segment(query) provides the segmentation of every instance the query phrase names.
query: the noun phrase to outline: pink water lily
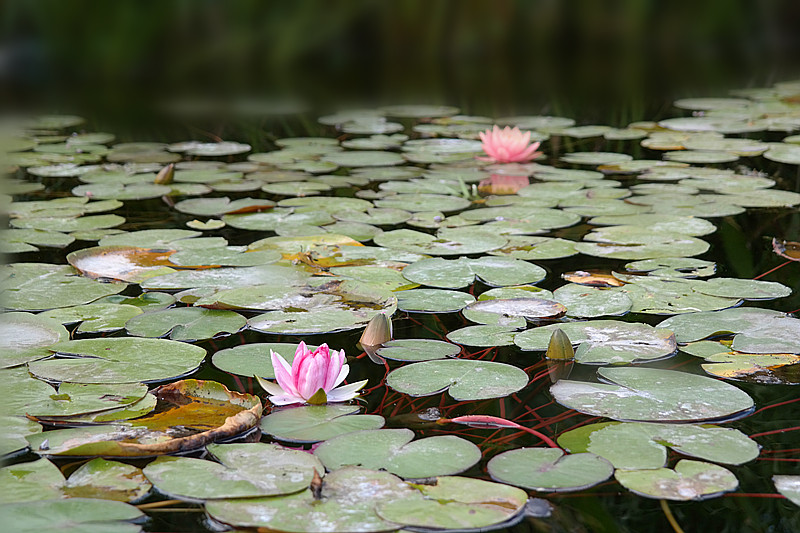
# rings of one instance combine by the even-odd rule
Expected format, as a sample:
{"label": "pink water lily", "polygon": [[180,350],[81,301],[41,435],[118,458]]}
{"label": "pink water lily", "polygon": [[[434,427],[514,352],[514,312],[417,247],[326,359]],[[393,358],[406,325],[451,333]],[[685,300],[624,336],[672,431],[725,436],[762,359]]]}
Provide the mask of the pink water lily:
{"label": "pink water lily", "polygon": [[298,346],[291,366],[280,354],[270,350],[271,361],[275,372],[277,384],[256,376],[259,383],[270,395],[269,400],[276,405],[285,405],[295,403],[323,404],[331,402],[342,402],[356,397],[359,390],[366,384],[367,380],[339,387],[348,375],[349,367],[345,362],[344,350],[331,350],[325,343],[312,352],[303,341]]}
{"label": "pink water lily", "polygon": [[507,126],[501,130],[496,124],[492,129],[479,133],[482,143],[482,148],[489,157],[481,157],[477,159],[498,163],[527,162],[539,156],[542,152],[536,152],[541,142],[530,143],[531,131],[522,133],[518,127],[511,128]]}

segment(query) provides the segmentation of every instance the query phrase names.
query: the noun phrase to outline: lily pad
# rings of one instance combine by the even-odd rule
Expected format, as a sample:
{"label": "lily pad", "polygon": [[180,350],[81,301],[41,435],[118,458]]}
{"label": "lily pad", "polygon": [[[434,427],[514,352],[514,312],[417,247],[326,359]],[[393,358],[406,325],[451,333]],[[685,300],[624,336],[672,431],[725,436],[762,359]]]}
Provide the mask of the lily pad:
{"label": "lily pad", "polygon": [[555,448],[521,448],[502,453],[492,458],[487,465],[487,469],[492,478],[501,482],[532,490],[561,492],[587,489],[610,478],[615,469],[606,459],[592,453],[580,453],[565,455],[562,450]]}
{"label": "lily pad", "polygon": [[23,451],[28,448],[27,436],[42,432],[42,426],[37,423],[19,416],[12,416],[2,415],[0,418],[0,424],[5,429],[0,437],[0,458]]}
{"label": "lily pad", "polygon": [[740,381],[762,384],[776,384],[789,385],[800,384],[800,380],[797,375],[797,369],[800,364],[800,355],[780,353],[770,354],[756,354],[733,351],[726,345],[713,341],[699,341],[680,347],[681,351],[704,358],[706,362],[700,366],[705,371],[713,376]]}
{"label": "lily pad", "polygon": [[387,378],[387,385],[400,392],[414,396],[427,396],[447,391],[451,397],[458,401],[504,397],[520,390],[528,384],[528,375],[522,370],[509,364],[472,360],[457,360],[451,359],[420,362],[407,365],[390,372]]}
{"label": "lily pad", "polygon": [[4,305],[7,309],[28,311],[39,310],[46,310],[89,303],[102,297],[122,292],[128,285],[119,283],[102,283],[79,276],[71,266],[39,263],[18,263],[7,265],[3,268],[3,273],[6,277],[0,283],[0,288],[4,293]]}
{"label": "lily pad", "polygon": [[561,329],[578,347],[575,354],[575,361],[586,364],[618,364],[633,363],[662,358],[674,354],[677,347],[673,331],[666,329],[657,329],[645,324],[605,320],[594,320],[550,325],[531,329],[517,334],[514,340],[515,344],[524,350],[546,351],[554,329]]}
{"label": "lily pad", "polygon": [[47,348],[52,345],[69,339],[69,334],[60,322],[41,315],[35,315],[28,313],[3,313],[0,317],[0,367],[5,368],[23,364],[27,362],[50,356],[51,352]]}
{"label": "lily pad", "polygon": [[629,312],[633,303],[626,293],[613,287],[602,288],[586,286],[581,284],[573,283],[562,286],[553,292],[554,299],[565,306],[567,316],[579,318],[593,318],[603,316],[612,316],[623,315]]}
{"label": "lily pad", "polygon": [[792,475],[775,475],[771,477],[777,491],[796,505],[800,506],[800,476]]}
{"label": "lily pad", "polygon": [[446,213],[460,211],[470,206],[470,201],[457,196],[451,196],[440,194],[397,194],[388,196],[375,201],[375,206],[381,208],[389,208],[402,209],[410,212],[439,211]]}
{"label": "lily pad", "polygon": [[409,312],[440,313],[456,312],[462,309],[470,303],[475,301],[474,297],[467,293],[451,290],[429,289],[412,289],[397,292],[398,305],[398,309]]}
{"label": "lily pad", "polygon": [[759,454],[759,445],[739,430],[714,426],[643,423],[627,423],[606,422],[586,426],[563,433],[557,441],[572,453],[588,451],[599,455],[610,461],[615,468],[635,470],[663,468],[667,461],[667,448],[691,457],[719,463],[738,465],[754,460]]}
{"label": "lily pad", "polygon": [[423,259],[410,265],[403,270],[403,276],[414,282],[433,287],[457,289],[466,287],[472,284],[476,277],[492,287],[537,283],[546,277],[546,271],[539,266],[517,259],[501,257],[482,257],[478,259],[461,258],[454,260],[448,260],[440,258]]}
{"label": "lily pad", "polygon": [[135,533],[141,531],[140,526],[128,522],[142,518],[144,514],[134,506],[122,502],[85,498],[70,498],[61,500],[44,500],[11,504],[0,506],[0,518],[7,528],[19,533],[34,533],[47,530],[68,533],[82,533],[90,531],[109,533]]}
{"label": "lily pad", "polygon": [[602,416],[623,421],[664,422],[711,422],[745,414],[753,408],[753,399],[738,388],[721,381],[689,373],[658,369],[629,367],[625,368],[602,368],[598,370],[598,376],[609,383],[597,383],[563,380],[559,381],[549,389],[557,402],[569,408],[594,416]]}
{"label": "lily pad", "polygon": [[184,375],[195,370],[205,358],[205,349],[196,346],[171,340],[116,337],[112,338],[88,339],[62,342],[49,347],[51,351],[69,356],[49,359],[30,363],[30,372],[39,378],[54,381],[65,381],[75,383],[126,383],[160,381]]}
{"label": "lily pad", "polygon": [[479,325],[475,326],[469,326],[451,331],[447,335],[447,339],[452,342],[463,345],[482,347],[505,346],[510,346],[514,344],[514,338],[519,328],[513,325],[509,326],[497,325]]}
{"label": "lily pad", "polygon": [[456,345],[441,341],[432,339],[396,339],[383,343],[376,353],[379,356],[387,359],[403,361],[423,361],[456,357],[461,352],[461,348]]}
{"label": "lily pad", "polygon": [[739,485],[735,475],[725,468],[704,462],[688,460],[680,460],[674,469],[662,468],[654,470],[617,470],[615,474],[617,481],[629,490],[639,495],[656,499],[663,499],[679,501],[700,500],[711,498],[736,489]]}
{"label": "lily pad", "polygon": [[170,496],[191,501],[230,498],[247,498],[295,493],[309,486],[315,471],[323,472],[324,468],[317,458],[303,451],[287,449],[277,445],[264,443],[248,443],[244,444],[208,444],[207,449],[218,462],[186,457],[160,457],[145,467],[144,473],[158,490]]}
{"label": "lily pad", "polygon": [[212,338],[225,334],[236,333],[247,324],[246,318],[232,311],[199,308],[195,307],[183,307],[146,313],[132,318],[126,323],[126,330],[131,335],[139,337],[168,337],[173,340],[190,341]]}
{"label": "lily pad", "polygon": [[[297,348],[297,344],[289,343],[250,343],[218,351],[213,355],[212,364],[219,369],[234,374],[250,377],[257,376],[269,379],[274,379],[275,375],[270,356],[270,351],[274,351],[279,354],[291,365]],[[317,347],[308,345],[309,349],[313,350]]]}
{"label": "lily pad", "polygon": [[299,533],[309,533],[322,531],[345,532],[379,532],[396,530],[400,525],[380,518],[376,512],[377,505],[386,502],[392,502],[417,496],[418,492],[399,478],[387,472],[374,471],[355,467],[346,467],[326,475],[320,497],[316,498],[309,489],[292,495],[275,497],[220,500],[208,501],[205,506],[206,511],[214,520],[239,527],[260,527],[272,530]]}
{"label": "lily pad", "polygon": [[451,435],[429,437],[413,441],[414,432],[408,429],[382,429],[353,432],[327,440],[318,446],[314,453],[325,465],[328,470],[334,470],[346,466],[359,466],[372,469],[382,469],[404,478],[421,478],[456,474],[468,469],[479,461],[481,457],[479,448],[467,440]]}
{"label": "lily pad", "polygon": [[81,323],[77,329],[78,332],[109,332],[124,328],[127,321],[143,312],[141,308],[131,305],[108,303],[93,303],[79,306],[55,309],[41,313],[39,316],[50,318],[64,324]]}
{"label": "lily pad", "polygon": [[384,426],[384,417],[377,415],[358,415],[359,407],[354,405],[329,404],[288,407],[277,410],[266,416],[261,421],[261,431],[283,441],[294,442],[315,442],[327,440],[337,436],[356,431],[378,429]]}

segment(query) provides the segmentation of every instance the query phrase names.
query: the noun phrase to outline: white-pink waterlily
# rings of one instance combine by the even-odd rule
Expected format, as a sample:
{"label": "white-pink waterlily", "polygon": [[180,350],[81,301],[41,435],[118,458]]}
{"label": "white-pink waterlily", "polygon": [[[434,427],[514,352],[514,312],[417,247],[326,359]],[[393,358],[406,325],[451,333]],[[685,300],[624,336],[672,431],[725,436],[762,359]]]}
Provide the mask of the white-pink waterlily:
{"label": "white-pink waterlily", "polygon": [[346,401],[356,397],[359,391],[366,384],[367,380],[347,385],[339,386],[349,374],[349,367],[345,362],[344,350],[330,350],[327,344],[323,344],[312,352],[303,341],[298,346],[291,366],[280,354],[270,350],[271,361],[274,369],[277,384],[256,376],[259,383],[270,395],[269,400],[276,405],[286,405],[296,403],[321,404]]}
{"label": "white-pink waterlily", "polygon": [[542,153],[536,151],[540,144],[539,142],[530,144],[531,131],[522,132],[518,127],[511,128],[507,126],[501,130],[496,124],[492,129],[479,133],[482,143],[482,147],[488,157],[478,157],[482,160],[498,163],[528,162]]}

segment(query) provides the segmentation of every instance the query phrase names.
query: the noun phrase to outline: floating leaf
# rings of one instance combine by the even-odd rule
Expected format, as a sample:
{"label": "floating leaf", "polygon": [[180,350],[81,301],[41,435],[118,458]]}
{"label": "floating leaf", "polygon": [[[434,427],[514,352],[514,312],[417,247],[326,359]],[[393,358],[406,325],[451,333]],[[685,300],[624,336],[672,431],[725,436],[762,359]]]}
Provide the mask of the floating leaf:
{"label": "floating leaf", "polygon": [[33,375],[42,379],[78,383],[124,383],[158,381],[178,377],[193,371],[198,367],[205,357],[205,350],[197,346],[170,340],[118,337],[110,338],[89,339],[61,342],[50,347],[51,351],[70,356],[33,362],[28,368]]}
{"label": "floating leaf", "polygon": [[119,283],[102,283],[79,276],[71,266],[39,263],[19,263],[3,266],[4,277],[0,283],[0,288],[4,293],[3,304],[7,309],[29,311],[37,311],[85,304],[106,296],[122,292],[128,285]]}
{"label": "floating leaf", "polygon": [[800,476],[792,475],[775,475],[771,477],[777,491],[796,505],[800,506]]}
{"label": "floating leaf", "polygon": [[158,311],[154,311],[131,318],[125,326],[127,331],[130,335],[141,337],[168,337],[173,340],[186,341],[191,341],[216,337],[222,334],[230,334],[235,333],[244,327],[248,321],[243,316],[232,311],[208,309],[193,307],[183,307]]}
{"label": "floating leaf", "polygon": [[451,290],[429,289],[414,289],[397,292],[398,305],[398,309],[409,312],[441,313],[454,312],[461,310],[468,304],[475,301],[474,297],[467,293]]}
{"label": "floating leaf", "polygon": [[645,324],[623,322],[607,320],[596,320],[549,325],[531,329],[517,334],[514,340],[515,344],[524,350],[546,351],[551,336],[556,329],[561,329],[578,348],[575,354],[575,360],[580,363],[589,364],[611,364],[632,363],[661,358],[671,355],[677,348],[673,331],[666,329],[657,329]]}
{"label": "floating leaf", "polygon": [[408,429],[381,429],[353,432],[327,440],[315,449],[314,453],[325,465],[328,470],[334,470],[346,466],[359,466],[376,470],[382,469],[404,478],[420,478],[456,474],[468,469],[480,460],[481,454],[477,446],[468,441],[452,435],[430,437],[412,441],[415,433]]}
{"label": "floating leaf", "polygon": [[47,348],[52,345],[69,339],[69,334],[60,322],[41,315],[35,315],[28,313],[3,313],[0,317],[0,367],[5,368],[23,364],[27,362],[50,356],[51,352]]}
{"label": "floating leaf", "polygon": [[230,438],[254,428],[261,417],[262,407],[260,400],[252,395],[233,392],[218,383],[209,381],[183,380],[154,389],[153,394],[159,398],[159,405],[152,415],[116,425],[102,425],[56,430],[28,437],[32,450],[40,455],[71,456],[138,457],[166,454],[198,449],[212,442]]}
{"label": "floating leaf", "polygon": [[625,292],[613,287],[603,288],[586,286],[574,283],[560,287],[554,291],[553,297],[556,301],[565,306],[567,316],[582,318],[592,318],[604,316],[624,315],[630,311],[632,304],[630,297]]}
{"label": "floating leaf", "polygon": [[3,432],[0,436],[0,458],[25,450],[28,446],[27,436],[42,432],[42,426],[37,423],[19,416],[12,416],[2,415],[0,418],[0,424],[3,428]]}
{"label": "floating leaf", "polygon": [[646,497],[679,501],[700,500],[711,498],[736,489],[738,485],[738,481],[733,473],[722,467],[698,461],[682,460],[677,463],[674,469],[662,468],[654,470],[617,470],[615,476],[618,482],[636,494]]}
{"label": "floating leaf", "polygon": [[324,467],[315,456],[299,450],[290,450],[274,444],[258,443],[241,444],[208,444],[207,449],[218,462],[186,457],[161,457],[144,468],[144,473],[159,491],[173,497],[191,501],[228,498],[247,498],[295,493],[309,486],[315,471],[323,473]]}
{"label": "floating leaf", "polygon": [[592,452],[609,460],[615,468],[636,470],[661,468],[666,465],[667,457],[666,448],[696,458],[720,463],[738,465],[751,461],[759,455],[759,445],[737,429],[711,426],[644,423],[618,423],[612,422],[593,424],[563,433],[558,439],[559,443],[571,452]]}
{"label": "floating leaf", "polygon": [[261,421],[261,430],[265,433],[269,434],[280,440],[292,442],[315,442],[327,440],[337,436],[356,431],[378,429],[384,426],[384,418],[378,415],[358,415],[359,407],[352,405],[330,404],[288,407],[277,410],[266,416]]}
{"label": "floating leaf", "polygon": [[64,324],[71,324],[80,322],[77,332],[109,332],[124,328],[127,321],[143,312],[138,306],[109,303],[94,303],[80,306],[61,308],[43,312],[37,316],[47,317]]}
{"label": "floating leaf", "polygon": [[680,347],[681,351],[706,359],[706,363],[701,365],[702,369],[712,375],[727,379],[763,384],[782,384],[791,385],[800,383],[797,373],[797,369],[800,364],[800,355],[792,354],[756,354],[733,351],[726,345],[712,341],[699,341]]}
{"label": "floating leaf", "polygon": [[501,482],[536,491],[553,491],[557,492],[583,490],[609,479],[614,471],[614,467],[605,459],[592,453],[581,453],[566,455],[562,450],[555,448],[521,448],[502,453],[492,458],[487,465],[487,469],[492,478]]}
{"label": "floating leaf", "polygon": [[141,469],[124,463],[96,458],[83,465],[67,479],[63,489],[64,493],[70,497],[91,498],[129,502],[140,500],[150,491],[151,485],[143,474]]}
{"label": "floating leaf", "polygon": [[107,533],[133,533],[141,531],[140,527],[128,522],[143,517],[143,513],[134,506],[121,502],[84,498],[70,498],[62,500],[45,500],[4,505],[0,507],[0,519],[8,529],[19,533],[38,532],[47,530],[68,533],[82,533],[92,530]]}
{"label": "floating leaf", "polygon": [[388,386],[400,392],[414,396],[428,396],[448,390],[450,396],[458,401],[483,399],[503,397],[518,391],[525,387],[528,382],[527,374],[522,370],[508,364],[473,360],[454,360],[450,359],[420,362],[404,366],[389,373],[386,381]]}
{"label": "floating leaf", "polygon": [[387,359],[403,361],[422,361],[438,359],[444,359],[457,356],[462,350],[459,346],[438,340],[428,339],[398,339],[385,342],[376,352],[379,356]]}
{"label": "floating leaf", "polygon": [[706,377],[681,372],[657,369],[628,367],[630,368],[600,368],[597,375],[609,383],[596,383],[562,380],[553,385],[550,390],[557,402],[569,408],[594,416],[603,416],[617,420],[665,422],[696,422],[720,420],[743,414],[753,408],[753,401],[746,393],[726,383]]}
{"label": "floating leaf", "polygon": [[452,342],[463,345],[483,347],[504,346],[509,346],[514,344],[514,338],[519,328],[513,325],[509,326],[497,325],[480,325],[476,326],[470,326],[454,330],[447,334],[447,339]]}
{"label": "floating leaf", "polygon": [[[223,371],[249,377],[257,376],[269,379],[274,379],[275,375],[270,356],[270,351],[274,351],[279,354],[291,365],[297,348],[297,344],[289,343],[250,343],[218,351],[213,355],[212,364]],[[317,347],[308,345],[309,349],[313,350]]]}

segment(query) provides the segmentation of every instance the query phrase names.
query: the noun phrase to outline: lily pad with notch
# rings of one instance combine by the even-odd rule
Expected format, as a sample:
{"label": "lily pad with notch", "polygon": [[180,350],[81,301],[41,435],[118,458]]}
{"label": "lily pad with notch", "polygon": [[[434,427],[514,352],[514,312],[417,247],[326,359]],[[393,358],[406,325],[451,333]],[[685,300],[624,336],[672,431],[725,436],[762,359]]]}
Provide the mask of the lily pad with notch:
{"label": "lily pad with notch", "polygon": [[593,416],[602,416],[622,421],[663,422],[711,422],[727,420],[744,415],[753,410],[754,403],[751,397],[736,387],[715,379],[684,372],[647,368],[626,367],[622,368],[600,368],[597,376],[606,383],[560,380],[549,389],[555,400],[562,405]]}
{"label": "lily pad with notch", "polygon": [[616,470],[615,477],[618,482],[629,490],[639,495],[655,499],[681,501],[702,500],[719,496],[724,493],[734,490],[738,487],[738,481],[735,475],[723,467],[703,462],[683,459],[679,461],[674,469],[664,468],[653,470]]}
{"label": "lily pad with notch", "polygon": [[126,323],[125,327],[128,333],[133,336],[159,338],[167,337],[173,340],[184,341],[191,341],[215,338],[221,335],[235,333],[242,329],[247,323],[247,319],[241,315],[232,311],[215,309],[207,309],[195,307],[180,307],[157,311],[153,311],[133,317]]}
{"label": "lily pad with notch", "polygon": [[450,396],[458,401],[486,399],[504,397],[520,390],[528,384],[528,375],[522,370],[509,364],[474,360],[451,359],[419,362],[404,366],[389,373],[387,377],[387,385],[396,391],[417,397],[433,395],[447,390]]}
{"label": "lily pad with notch", "polygon": [[372,430],[382,428],[385,422],[384,417],[377,415],[356,414],[361,409],[355,405],[329,404],[325,405],[294,406],[275,410],[260,421],[261,431],[282,441],[308,443],[323,441],[351,432],[365,430]]}
{"label": "lily pad with notch", "polygon": [[386,359],[414,362],[457,357],[461,350],[459,346],[439,340],[429,339],[395,339],[384,343],[377,349],[376,354]]}
{"label": "lily pad with notch", "polygon": [[606,459],[593,453],[579,453],[565,454],[562,450],[555,448],[520,448],[501,453],[492,458],[487,465],[488,473],[494,480],[531,490],[549,492],[561,492],[582,490],[587,489],[608,479],[613,474],[614,468]]}

